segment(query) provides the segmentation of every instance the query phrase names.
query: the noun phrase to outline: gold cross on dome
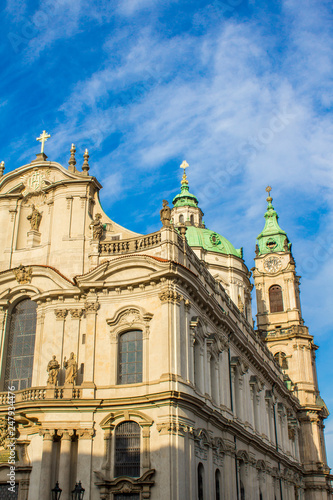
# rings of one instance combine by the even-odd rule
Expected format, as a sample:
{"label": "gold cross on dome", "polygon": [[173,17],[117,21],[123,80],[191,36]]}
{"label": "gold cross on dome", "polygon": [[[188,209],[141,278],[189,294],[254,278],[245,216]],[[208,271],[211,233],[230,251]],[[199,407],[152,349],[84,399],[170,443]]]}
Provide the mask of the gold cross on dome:
{"label": "gold cross on dome", "polygon": [[36,138],[37,141],[41,141],[41,153],[44,153],[44,145],[47,139],[51,137],[51,135],[46,133],[45,129],[42,134],[41,134],[39,138]]}
{"label": "gold cross on dome", "polygon": [[268,194],[269,197],[270,195],[270,193],[272,189],[272,187],[268,186],[266,187],[266,191]]}
{"label": "gold cross on dome", "polygon": [[180,166],[180,169],[181,167],[184,171],[184,175],[186,172],[186,170],[185,169],[189,167],[189,164],[184,160]]}

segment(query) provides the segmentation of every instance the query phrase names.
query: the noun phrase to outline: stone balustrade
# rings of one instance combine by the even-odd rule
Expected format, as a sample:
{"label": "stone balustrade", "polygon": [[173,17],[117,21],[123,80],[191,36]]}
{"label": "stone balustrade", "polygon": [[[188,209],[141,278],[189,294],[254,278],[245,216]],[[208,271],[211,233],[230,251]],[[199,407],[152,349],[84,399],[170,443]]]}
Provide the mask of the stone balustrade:
{"label": "stone balustrade", "polygon": [[[68,399],[68,395],[72,399],[81,399],[81,391],[80,387],[75,386],[69,389],[62,387],[36,387],[18,391],[15,391],[15,404],[17,403],[29,401],[37,401],[53,399]],[[8,405],[8,392],[0,392],[0,407]],[[70,394],[67,392],[70,391]]]}
{"label": "stone balustrade", "polygon": [[161,235],[160,231],[146,235],[129,239],[124,240],[110,241],[104,241],[99,244],[99,252],[102,256],[109,255],[113,255],[143,251],[157,246],[161,243]]}

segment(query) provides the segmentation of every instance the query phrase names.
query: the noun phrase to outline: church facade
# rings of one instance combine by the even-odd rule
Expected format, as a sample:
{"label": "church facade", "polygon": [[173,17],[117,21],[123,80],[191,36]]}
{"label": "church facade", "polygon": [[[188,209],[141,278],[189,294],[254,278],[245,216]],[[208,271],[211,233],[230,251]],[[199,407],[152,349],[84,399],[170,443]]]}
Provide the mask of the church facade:
{"label": "church facade", "polygon": [[161,230],[143,236],[120,226],[105,214],[99,202],[100,182],[89,174],[89,153],[85,151],[82,169],[76,167],[75,148],[73,144],[67,169],[48,159],[43,150],[34,161],[4,175],[4,164],[0,169],[0,218],[2,230],[0,241],[0,498],[24,500],[49,499],[57,481],[62,491],[61,500],[68,500],[80,480],[87,500],[130,500],[326,500],[331,498],[331,475],[326,461],[323,423],[329,412],[320,396],[316,377],[315,344],[301,317],[299,282],[288,236],[280,227],[269,192],[265,227],[258,237],[253,275],[258,305],[257,330],[253,328],[251,305],[251,275],[242,258],[242,252],[221,235],[205,227],[196,196],[190,193],[185,168],[180,193],[174,197],[172,210],[165,200],[161,212]]}

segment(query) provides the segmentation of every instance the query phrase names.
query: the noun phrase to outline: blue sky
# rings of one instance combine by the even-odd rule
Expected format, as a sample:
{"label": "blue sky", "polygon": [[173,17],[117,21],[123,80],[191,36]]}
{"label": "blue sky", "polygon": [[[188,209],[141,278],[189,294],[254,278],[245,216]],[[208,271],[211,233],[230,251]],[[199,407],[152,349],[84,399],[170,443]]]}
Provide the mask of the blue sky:
{"label": "blue sky", "polygon": [[[104,209],[117,222],[137,232],[152,232],[160,227],[159,214],[162,198],[170,201],[178,191],[181,174],[179,166],[184,158],[190,165],[188,172],[191,191],[198,196],[207,226],[224,235],[237,247],[243,246],[248,268],[253,267],[255,239],[263,227],[267,184],[272,186],[273,204],[280,216],[280,225],[287,231],[302,280],[301,291],[304,319],[320,348],[317,353],[320,390],[329,408],[333,411],[332,375],[332,322],[333,243],[332,158],[333,128],[332,116],[333,10],[332,1],[260,0],[165,1],[151,0],[49,0],[39,1],[7,0],[1,12],[1,59],[0,102],[2,137],[0,157],[6,164],[6,172],[32,160],[39,149],[35,139],[44,129],[53,136],[44,147],[49,159],[67,164],[71,142],[76,144],[79,165],[85,148],[89,148],[91,171],[104,186],[101,196]],[[333,466],[333,418],[326,420],[326,434],[329,463]]]}

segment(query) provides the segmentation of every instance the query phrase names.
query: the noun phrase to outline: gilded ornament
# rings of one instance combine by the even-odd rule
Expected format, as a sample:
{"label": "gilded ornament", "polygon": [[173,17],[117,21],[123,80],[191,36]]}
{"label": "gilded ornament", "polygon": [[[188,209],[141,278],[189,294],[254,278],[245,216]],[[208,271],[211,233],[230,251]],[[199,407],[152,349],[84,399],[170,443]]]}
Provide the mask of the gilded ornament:
{"label": "gilded ornament", "polygon": [[32,267],[26,267],[21,264],[18,268],[13,270],[14,273],[17,281],[20,284],[27,284],[31,282],[32,276]]}

